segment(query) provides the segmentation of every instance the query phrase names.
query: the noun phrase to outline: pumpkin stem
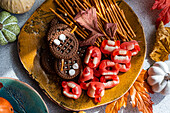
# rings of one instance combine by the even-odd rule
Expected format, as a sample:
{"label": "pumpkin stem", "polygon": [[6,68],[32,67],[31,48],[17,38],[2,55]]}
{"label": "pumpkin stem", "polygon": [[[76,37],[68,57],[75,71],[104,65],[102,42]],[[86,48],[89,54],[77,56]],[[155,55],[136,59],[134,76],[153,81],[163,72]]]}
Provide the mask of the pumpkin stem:
{"label": "pumpkin stem", "polygon": [[170,73],[165,74],[168,76],[165,76],[165,80],[170,80]]}
{"label": "pumpkin stem", "polygon": [[0,30],[2,30],[3,26],[4,25],[0,23]]}

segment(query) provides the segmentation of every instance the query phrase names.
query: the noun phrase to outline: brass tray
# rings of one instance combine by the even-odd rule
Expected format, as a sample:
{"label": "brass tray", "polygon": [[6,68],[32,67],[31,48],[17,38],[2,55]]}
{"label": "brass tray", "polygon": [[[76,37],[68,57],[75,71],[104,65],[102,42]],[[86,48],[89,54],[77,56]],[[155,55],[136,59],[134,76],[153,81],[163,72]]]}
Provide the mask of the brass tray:
{"label": "brass tray", "polygon": [[107,104],[119,98],[129,90],[129,89],[135,81],[139,74],[142,68],[146,53],[146,43],[144,34],[142,26],[138,18],[134,12],[127,3],[121,0],[117,0],[119,7],[123,10],[128,21],[135,33],[137,37],[135,38],[139,43],[141,50],[138,54],[138,55],[133,57],[131,61],[132,65],[131,69],[128,72],[119,74],[120,80],[120,84],[113,88],[105,90],[105,94],[100,103],[95,103],[93,99],[87,96],[86,91],[83,91],[83,92],[79,99],[76,100],[65,97],[62,93],[61,83],[61,79],[58,76],[54,75],[47,75],[42,69],[40,65],[40,59],[39,52],[41,47],[43,46],[44,40],[48,31],[50,21],[55,17],[51,12],[49,9],[50,7],[54,9],[56,9],[56,4],[52,1],[54,0],[46,0],[33,14],[28,20],[23,27],[19,36],[18,41],[18,50],[20,59],[24,67],[32,78],[39,83],[40,88],[44,91],[46,95],[56,103],[64,108],[68,110],[72,110],[76,111],[81,110],[85,110],[103,105]]}

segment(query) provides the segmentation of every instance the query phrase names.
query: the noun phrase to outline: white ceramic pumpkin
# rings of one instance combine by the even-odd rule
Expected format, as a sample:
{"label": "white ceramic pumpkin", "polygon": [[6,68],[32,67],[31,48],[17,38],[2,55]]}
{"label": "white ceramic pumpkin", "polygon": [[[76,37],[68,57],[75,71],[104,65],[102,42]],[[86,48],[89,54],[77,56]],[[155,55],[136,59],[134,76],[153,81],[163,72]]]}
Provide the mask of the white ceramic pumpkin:
{"label": "white ceramic pumpkin", "polygon": [[12,13],[17,14],[21,14],[26,12],[30,10],[32,7],[35,1],[36,0],[0,0],[0,7]]}
{"label": "white ceramic pumpkin", "polygon": [[150,67],[148,71],[149,76],[147,80],[147,81],[152,87],[152,89],[154,92],[158,92],[164,95],[170,94],[170,60],[168,61],[163,62],[161,61],[157,62],[153,64],[154,65]]}

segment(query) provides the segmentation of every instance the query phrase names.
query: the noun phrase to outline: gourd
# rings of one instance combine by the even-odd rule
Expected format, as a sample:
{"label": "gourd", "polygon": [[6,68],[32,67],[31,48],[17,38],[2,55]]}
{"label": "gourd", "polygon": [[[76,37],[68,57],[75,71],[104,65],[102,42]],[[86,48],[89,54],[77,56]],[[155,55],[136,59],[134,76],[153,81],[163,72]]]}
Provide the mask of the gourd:
{"label": "gourd", "polygon": [[32,7],[35,1],[36,0],[0,0],[0,7],[12,13],[17,14],[21,14],[26,12],[30,10]]}
{"label": "gourd", "polygon": [[0,12],[0,45],[5,45],[9,43],[7,42],[12,42],[16,40],[16,36],[19,34],[20,30],[20,28],[17,23],[18,23],[18,22],[17,18],[13,16],[9,13],[5,11],[1,11],[3,12]]}
{"label": "gourd", "polygon": [[155,63],[154,62],[153,66],[150,67],[148,71],[149,77],[147,78],[147,82],[152,86],[152,90],[155,92],[158,92],[164,95],[170,94],[170,61],[166,61],[164,62],[160,61]]}

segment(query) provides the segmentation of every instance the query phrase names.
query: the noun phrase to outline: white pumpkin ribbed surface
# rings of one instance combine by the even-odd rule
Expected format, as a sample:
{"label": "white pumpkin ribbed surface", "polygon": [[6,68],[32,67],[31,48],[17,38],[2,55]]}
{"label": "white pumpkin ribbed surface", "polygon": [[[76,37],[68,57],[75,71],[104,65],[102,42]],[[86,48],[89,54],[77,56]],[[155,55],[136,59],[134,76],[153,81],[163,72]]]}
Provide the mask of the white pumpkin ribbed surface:
{"label": "white pumpkin ribbed surface", "polygon": [[149,76],[147,80],[148,83],[152,86],[152,90],[155,92],[158,92],[164,95],[170,94],[170,61],[166,61],[164,62],[160,61],[155,63],[154,62],[153,66],[150,67],[148,71]]}

